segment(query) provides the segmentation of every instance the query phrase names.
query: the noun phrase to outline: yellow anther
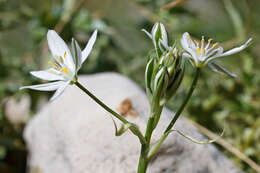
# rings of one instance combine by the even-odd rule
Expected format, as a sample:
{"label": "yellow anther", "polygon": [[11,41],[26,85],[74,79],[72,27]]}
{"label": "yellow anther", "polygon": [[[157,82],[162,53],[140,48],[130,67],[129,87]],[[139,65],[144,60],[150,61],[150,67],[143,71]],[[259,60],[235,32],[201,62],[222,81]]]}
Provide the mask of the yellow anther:
{"label": "yellow anther", "polygon": [[210,38],[209,37],[208,42],[210,42],[214,39]]}
{"label": "yellow anther", "polygon": [[201,48],[197,48],[197,52],[200,53],[201,52]]}
{"label": "yellow anther", "polygon": [[62,57],[58,56],[55,56],[54,59],[61,64],[63,64],[64,63]]}
{"label": "yellow anther", "polygon": [[68,74],[68,69],[67,68],[63,68],[61,71],[67,74]]}
{"label": "yellow anther", "polygon": [[212,47],[216,47],[219,43],[217,42],[213,44]]}
{"label": "yellow anther", "polygon": [[196,40],[194,40],[195,44],[198,46],[199,46],[199,42]]}
{"label": "yellow anther", "polygon": [[56,67],[55,64],[51,61],[50,61],[47,63],[53,67]]}
{"label": "yellow anther", "polygon": [[64,55],[64,57],[65,59],[67,54],[65,50]]}

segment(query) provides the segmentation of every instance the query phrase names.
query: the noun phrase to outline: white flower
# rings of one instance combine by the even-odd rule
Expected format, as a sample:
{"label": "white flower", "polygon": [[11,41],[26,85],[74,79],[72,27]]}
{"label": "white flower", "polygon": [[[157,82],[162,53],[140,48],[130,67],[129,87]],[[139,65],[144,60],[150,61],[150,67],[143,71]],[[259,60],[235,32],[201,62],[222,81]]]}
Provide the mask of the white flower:
{"label": "white flower", "polygon": [[155,23],[152,29],[151,33],[150,33],[144,29],[141,30],[144,31],[148,36],[148,37],[152,39],[157,55],[158,55],[158,53],[159,49],[162,53],[163,52],[170,49],[170,46],[168,46],[168,42],[167,33],[165,28],[163,24],[159,22]]}
{"label": "white flower", "polygon": [[218,46],[218,43],[211,44],[212,38],[208,39],[207,44],[205,41],[203,36],[200,42],[196,40],[192,40],[189,34],[190,33],[185,32],[182,37],[181,40],[181,44],[183,48],[186,52],[182,54],[184,57],[189,58],[189,59],[194,67],[198,67],[199,68],[204,66],[208,64],[209,62],[209,67],[211,67],[213,71],[223,72],[228,74],[234,77],[234,74],[233,74],[229,72],[212,60],[214,60],[217,58],[226,56],[234,54],[239,52],[246,48],[252,40],[251,38],[244,44],[242,46],[234,48],[228,51],[224,52],[223,53],[223,48],[220,46]]}
{"label": "white flower", "polygon": [[39,71],[35,71],[29,72],[34,76],[43,80],[52,81],[52,82],[44,84],[35,85],[29,86],[24,86],[19,89],[24,89],[26,88],[43,91],[52,91],[56,90],[55,94],[52,96],[51,101],[55,99],[62,94],[67,86],[76,82],[77,80],[77,73],[81,67],[81,66],[87,58],[91,51],[95,42],[97,35],[97,31],[94,31],[87,44],[84,50],[82,52],[76,40],[72,38],[72,44],[71,42],[72,49],[72,53],[63,40],[54,30],[49,30],[47,34],[47,39],[49,48],[54,59],[54,60],[49,62],[51,68],[45,70]]}

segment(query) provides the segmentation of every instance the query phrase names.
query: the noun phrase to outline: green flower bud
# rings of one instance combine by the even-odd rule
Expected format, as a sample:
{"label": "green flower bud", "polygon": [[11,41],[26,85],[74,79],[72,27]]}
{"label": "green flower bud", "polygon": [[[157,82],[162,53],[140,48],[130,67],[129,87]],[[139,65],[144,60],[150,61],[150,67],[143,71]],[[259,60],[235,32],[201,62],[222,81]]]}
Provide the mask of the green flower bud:
{"label": "green flower bud", "polygon": [[179,51],[174,47],[164,53],[159,59],[153,56],[150,56],[146,67],[145,76],[146,90],[148,97],[149,100],[151,104],[158,104],[158,106],[163,106],[176,92],[180,85],[181,84],[184,72],[184,63],[182,58],[179,54]]}

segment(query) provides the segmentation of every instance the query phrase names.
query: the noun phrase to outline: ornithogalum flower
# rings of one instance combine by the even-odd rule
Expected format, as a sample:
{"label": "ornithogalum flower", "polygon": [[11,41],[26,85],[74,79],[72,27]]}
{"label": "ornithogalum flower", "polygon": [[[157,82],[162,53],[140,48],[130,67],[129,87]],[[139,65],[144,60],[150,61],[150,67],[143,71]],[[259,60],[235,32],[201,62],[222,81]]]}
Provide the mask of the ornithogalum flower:
{"label": "ornithogalum flower", "polygon": [[246,48],[250,43],[252,40],[251,38],[244,44],[239,47],[237,47],[225,52],[223,51],[223,47],[219,46],[218,43],[211,44],[211,43],[213,39],[208,39],[207,44],[203,36],[201,41],[194,40],[190,37],[189,33],[185,32],[182,37],[181,40],[181,44],[183,48],[186,52],[182,53],[184,57],[188,58],[194,67],[199,68],[203,67],[208,64],[209,66],[213,71],[226,73],[227,74],[235,78],[235,74],[229,72],[221,66],[215,62],[213,61],[217,58],[226,56],[234,54],[239,52]]}
{"label": "ornithogalum flower", "polygon": [[97,35],[97,31],[94,32],[90,38],[86,46],[82,52],[76,40],[72,38],[71,48],[72,46],[72,53],[66,44],[60,36],[53,30],[49,30],[47,34],[47,39],[49,48],[53,57],[53,61],[49,61],[50,68],[46,70],[36,71],[29,72],[34,76],[43,80],[51,81],[51,82],[43,84],[28,86],[24,86],[19,89],[26,89],[26,88],[43,91],[56,91],[54,95],[52,96],[51,100],[55,99],[63,93],[66,87],[70,84],[74,84],[77,80],[77,73],[81,67],[81,66],[87,58],[91,51],[95,42]]}

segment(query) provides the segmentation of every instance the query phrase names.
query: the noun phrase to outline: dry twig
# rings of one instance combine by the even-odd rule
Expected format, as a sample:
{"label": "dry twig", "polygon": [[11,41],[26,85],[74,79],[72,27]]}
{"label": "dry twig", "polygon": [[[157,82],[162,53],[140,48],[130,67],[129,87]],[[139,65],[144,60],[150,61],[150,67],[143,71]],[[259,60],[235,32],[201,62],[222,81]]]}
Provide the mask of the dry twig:
{"label": "dry twig", "polygon": [[186,2],[187,1],[189,0],[176,0],[172,2],[163,6],[162,8],[161,6],[161,10],[165,10],[176,7]]}
{"label": "dry twig", "polygon": [[[260,166],[257,164],[251,159],[241,152],[236,148],[234,147],[223,139],[221,138],[220,138],[215,142],[217,143],[229,151],[240,159],[244,161],[246,163],[252,168],[254,169],[259,173],[260,173]],[[187,119],[190,123],[191,123],[201,132],[205,135],[209,137],[210,138],[215,138],[218,136],[206,128],[199,124],[191,120]]]}

